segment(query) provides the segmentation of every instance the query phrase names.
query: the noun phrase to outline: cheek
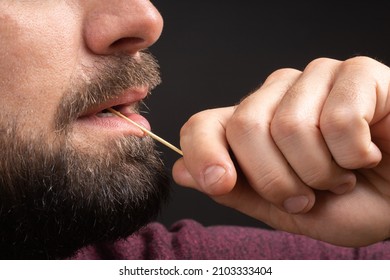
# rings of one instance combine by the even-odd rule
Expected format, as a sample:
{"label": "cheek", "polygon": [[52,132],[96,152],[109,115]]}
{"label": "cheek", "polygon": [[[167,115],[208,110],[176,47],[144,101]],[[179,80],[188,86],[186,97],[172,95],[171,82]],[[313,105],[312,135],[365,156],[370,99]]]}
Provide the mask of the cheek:
{"label": "cheek", "polygon": [[52,122],[63,93],[68,87],[74,73],[80,45],[77,34],[76,22],[69,24],[65,27],[58,23],[58,17],[39,17],[42,19],[28,18],[32,16],[29,12],[25,17],[0,16],[0,97],[2,101],[0,105],[0,114],[7,117],[18,119],[26,125],[34,127],[41,126],[47,128]]}

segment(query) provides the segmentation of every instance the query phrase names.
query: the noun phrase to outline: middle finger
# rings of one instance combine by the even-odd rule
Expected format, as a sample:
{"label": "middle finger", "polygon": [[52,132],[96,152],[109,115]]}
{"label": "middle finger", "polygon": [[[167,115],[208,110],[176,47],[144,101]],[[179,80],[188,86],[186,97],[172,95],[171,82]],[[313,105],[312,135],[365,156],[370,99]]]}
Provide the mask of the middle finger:
{"label": "middle finger", "polygon": [[312,190],[308,187],[298,178],[285,159],[283,155],[275,144],[270,134],[270,124],[276,109],[280,101],[287,90],[296,80],[300,76],[301,72],[297,70],[289,69],[283,69],[277,71],[270,75],[260,89],[248,97],[238,106],[226,128],[227,139],[241,169],[251,187],[261,196],[281,209],[290,213],[299,213],[308,211],[314,203],[315,198]]}

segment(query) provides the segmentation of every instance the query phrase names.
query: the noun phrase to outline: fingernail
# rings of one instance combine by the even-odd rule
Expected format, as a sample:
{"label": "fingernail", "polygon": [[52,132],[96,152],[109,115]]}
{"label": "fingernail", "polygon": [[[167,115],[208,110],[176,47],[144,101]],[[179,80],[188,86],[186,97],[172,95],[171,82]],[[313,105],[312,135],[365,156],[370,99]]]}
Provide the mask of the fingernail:
{"label": "fingernail", "polygon": [[346,184],[342,184],[337,187],[332,189],[332,192],[336,194],[343,194],[347,192],[351,187],[351,184],[349,183],[344,183]]}
{"label": "fingernail", "polygon": [[343,194],[347,192],[352,189],[355,186],[356,182],[356,175],[350,172],[345,175],[344,176],[342,183],[338,186],[330,190],[334,193],[337,194]]}
{"label": "fingernail", "polygon": [[296,214],[302,212],[307,206],[309,202],[309,200],[307,196],[295,196],[297,197],[292,197],[285,200],[283,205],[287,212],[292,214]]}
{"label": "fingernail", "polygon": [[204,173],[204,182],[206,188],[215,184],[223,177],[226,172],[226,171],[223,167],[216,165],[215,166],[211,166],[206,169]]}

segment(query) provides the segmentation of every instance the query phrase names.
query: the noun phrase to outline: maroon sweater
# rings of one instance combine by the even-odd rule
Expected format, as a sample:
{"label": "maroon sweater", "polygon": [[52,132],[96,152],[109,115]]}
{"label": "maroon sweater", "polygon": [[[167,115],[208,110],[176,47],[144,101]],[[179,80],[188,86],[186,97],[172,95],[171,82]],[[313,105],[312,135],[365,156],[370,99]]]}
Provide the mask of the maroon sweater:
{"label": "maroon sweater", "polygon": [[362,248],[349,248],[339,247],[301,236],[277,231],[235,226],[218,226],[204,227],[193,220],[184,220],[177,223],[168,231],[163,225],[156,223],[150,224],[132,236],[114,243],[86,247],[79,251],[74,258],[79,259],[166,259],[193,259],[197,260],[212,259],[268,259],[272,260],[289,259],[390,259],[390,242],[386,241]]}

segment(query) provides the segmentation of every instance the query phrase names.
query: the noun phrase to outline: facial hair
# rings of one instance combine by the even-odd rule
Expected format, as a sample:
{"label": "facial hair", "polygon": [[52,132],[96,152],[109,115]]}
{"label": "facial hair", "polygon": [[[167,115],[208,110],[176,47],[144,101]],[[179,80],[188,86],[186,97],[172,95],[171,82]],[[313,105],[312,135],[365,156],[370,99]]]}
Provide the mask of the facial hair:
{"label": "facial hair", "polygon": [[127,88],[141,86],[153,87],[159,83],[157,64],[149,54],[143,54],[140,60],[124,57],[117,57],[101,61],[99,73],[88,81],[72,85],[65,93],[57,114],[53,131],[32,132],[27,135],[18,121],[0,119],[0,144],[3,148],[0,152],[1,159],[0,168],[0,258],[5,259],[59,259],[71,257],[78,249],[84,246],[125,238],[156,217],[161,206],[168,196],[168,180],[162,163],[151,138],[124,137],[110,141],[109,147],[100,147],[92,152],[80,149],[72,140],[72,122],[89,107],[114,97]]}

